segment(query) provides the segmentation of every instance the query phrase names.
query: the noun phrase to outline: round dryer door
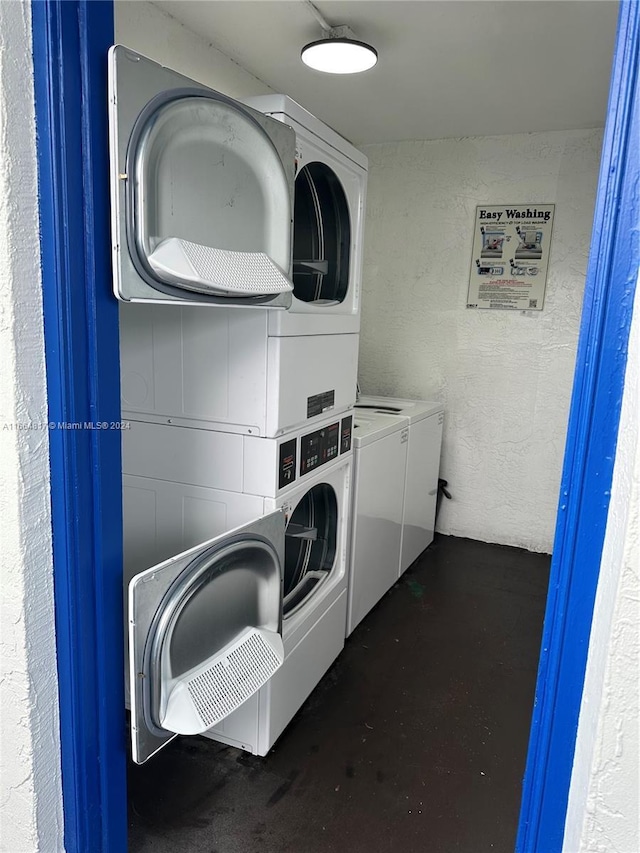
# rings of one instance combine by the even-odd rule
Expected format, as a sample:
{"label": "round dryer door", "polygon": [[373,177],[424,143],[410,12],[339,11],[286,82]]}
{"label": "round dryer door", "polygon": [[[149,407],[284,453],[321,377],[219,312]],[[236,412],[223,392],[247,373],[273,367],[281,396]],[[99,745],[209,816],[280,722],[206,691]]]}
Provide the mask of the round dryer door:
{"label": "round dryer door", "polygon": [[295,181],[293,273],[294,296],[303,302],[322,304],[340,304],[348,293],[350,263],[351,229],[348,205],[343,187],[335,173],[328,165],[318,162],[311,162],[303,167],[298,174]]}
{"label": "round dryer door", "polygon": [[338,505],[335,492],[331,486],[325,483],[320,483],[311,488],[298,503],[286,527],[283,614],[285,619],[293,614],[314,595],[335,569],[338,522]]}
{"label": "round dryer door", "polygon": [[295,134],[291,128],[119,45],[109,51],[109,103],[114,291],[121,301],[202,304],[225,304],[287,308],[291,303],[291,226],[294,183]]}
{"label": "round dryer door", "polygon": [[282,570],[284,543],[284,515],[279,511],[207,541],[134,576],[128,586],[129,670],[131,710],[132,758],[137,763],[145,762],[177,734],[190,735],[204,732],[234,711],[263,685],[283,663],[282,622]]}

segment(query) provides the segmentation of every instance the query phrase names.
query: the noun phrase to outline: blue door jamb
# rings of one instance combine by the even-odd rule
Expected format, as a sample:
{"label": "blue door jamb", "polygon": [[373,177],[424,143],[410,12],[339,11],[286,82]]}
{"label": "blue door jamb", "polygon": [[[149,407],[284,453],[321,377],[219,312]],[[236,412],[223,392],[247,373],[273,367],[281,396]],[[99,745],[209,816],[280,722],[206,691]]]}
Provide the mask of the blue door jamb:
{"label": "blue door jamb", "polygon": [[637,0],[622,0],[620,12],[586,284],[548,596],[516,851],[520,853],[561,853],[593,611],[608,512],[635,288],[640,262],[640,140],[638,67],[640,52],[640,9]]}
{"label": "blue door jamb", "polygon": [[126,850],[126,768],[123,669],[121,487],[120,432],[114,427],[120,419],[117,303],[111,293],[106,56],[113,39],[113,3],[100,0],[36,0],[31,4],[35,77],[36,124],[39,179],[45,342],[49,410],[55,607],[59,686],[65,845],[66,853],[119,853]]}
{"label": "blue door jamb", "polygon": [[[561,848],[577,723],[612,474],[638,254],[636,213],[638,209],[638,2],[623,0],[621,11],[565,459],[550,588],[517,845],[518,853],[557,853]],[[113,3],[109,0],[33,0],[32,5],[40,191],[45,334],[50,422],[78,424],[119,422],[117,305],[110,291],[106,53],[113,40]],[[122,669],[123,656],[120,437],[117,430],[51,429],[50,433],[55,592],[66,853],[119,853],[126,850],[126,790]]]}

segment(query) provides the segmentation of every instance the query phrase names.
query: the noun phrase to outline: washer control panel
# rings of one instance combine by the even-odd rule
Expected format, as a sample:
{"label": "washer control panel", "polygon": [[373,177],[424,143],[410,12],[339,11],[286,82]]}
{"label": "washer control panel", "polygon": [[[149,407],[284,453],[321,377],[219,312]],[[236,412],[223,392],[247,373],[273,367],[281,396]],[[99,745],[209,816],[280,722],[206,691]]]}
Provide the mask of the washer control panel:
{"label": "washer control panel", "polygon": [[300,472],[301,476],[338,457],[340,445],[340,423],[336,422],[300,437]]}

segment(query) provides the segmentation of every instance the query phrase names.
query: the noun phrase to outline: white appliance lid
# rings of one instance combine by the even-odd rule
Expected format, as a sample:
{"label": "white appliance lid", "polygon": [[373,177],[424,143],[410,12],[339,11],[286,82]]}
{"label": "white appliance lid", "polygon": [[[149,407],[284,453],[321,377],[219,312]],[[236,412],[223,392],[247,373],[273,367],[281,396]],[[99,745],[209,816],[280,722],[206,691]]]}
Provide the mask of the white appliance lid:
{"label": "white appliance lid", "polygon": [[[378,412],[408,418],[409,423],[414,423],[422,419],[444,411],[443,404],[437,401],[418,400],[372,395],[361,395],[356,402],[356,410],[367,414]],[[398,409],[396,412],[384,411],[387,409]]]}
{"label": "white appliance lid", "polygon": [[405,417],[369,411],[363,412],[356,410],[354,417],[353,442],[356,449],[370,444],[401,430],[409,425],[409,419]]}

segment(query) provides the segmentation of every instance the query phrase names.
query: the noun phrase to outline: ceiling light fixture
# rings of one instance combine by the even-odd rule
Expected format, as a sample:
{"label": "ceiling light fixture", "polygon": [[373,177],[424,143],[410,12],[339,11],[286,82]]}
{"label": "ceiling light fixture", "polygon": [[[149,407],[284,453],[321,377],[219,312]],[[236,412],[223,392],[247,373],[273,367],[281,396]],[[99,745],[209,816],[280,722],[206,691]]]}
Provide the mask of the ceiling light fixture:
{"label": "ceiling light fixture", "polygon": [[377,63],[378,57],[377,51],[371,46],[355,39],[354,34],[348,26],[331,27],[310,0],[304,1],[320,24],[325,33],[325,38],[307,44],[301,51],[301,59],[305,64],[313,69],[327,73],[340,74],[360,73],[371,68]]}

